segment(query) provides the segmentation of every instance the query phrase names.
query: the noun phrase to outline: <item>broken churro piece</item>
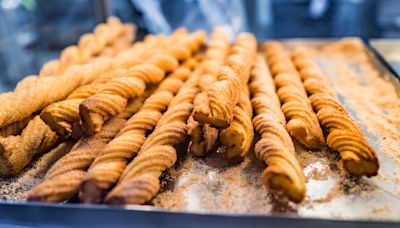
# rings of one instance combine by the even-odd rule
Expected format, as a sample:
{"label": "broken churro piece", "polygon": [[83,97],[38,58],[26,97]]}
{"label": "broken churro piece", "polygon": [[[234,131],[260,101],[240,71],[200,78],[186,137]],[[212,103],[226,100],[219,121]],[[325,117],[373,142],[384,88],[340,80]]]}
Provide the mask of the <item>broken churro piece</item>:
{"label": "broken churro piece", "polygon": [[[202,64],[202,75],[198,85],[201,91],[195,98],[194,103],[195,107],[198,107],[202,105],[208,106],[208,102],[207,91],[210,86],[217,81],[217,75],[223,64],[229,52],[230,43],[227,35],[223,30],[216,28],[211,35],[211,40],[205,53],[205,58]],[[215,144],[218,137],[218,130],[208,124],[203,124],[194,120],[193,113],[188,120],[188,132],[191,137],[191,140],[189,146],[189,151],[196,156],[205,156]]]}
{"label": "broken churro piece", "polygon": [[39,116],[36,116],[32,121],[31,120],[19,136],[9,136],[5,138],[0,138],[0,174],[3,176],[7,176],[14,175],[20,171],[31,161],[34,156],[44,152],[50,149],[57,144],[58,138],[54,132],[41,120]]}
{"label": "broken churro piece", "polygon": [[227,146],[227,148],[225,156],[228,161],[233,162],[238,162],[242,161],[247,154],[250,149],[254,136],[254,132],[253,125],[251,121],[253,113],[251,102],[249,96],[250,96],[247,86],[242,93],[238,104],[234,110],[234,116],[233,120],[228,128],[223,129],[220,133],[219,137],[222,143]]}
{"label": "broken churro piece", "polygon": [[212,84],[208,91],[207,90],[208,103],[195,108],[193,117],[197,122],[204,124],[209,124],[214,127],[221,129],[228,127],[233,119],[234,109],[239,99],[241,90],[248,80],[249,76],[249,72],[255,58],[257,47],[256,38],[250,34],[242,34],[238,36],[235,44],[231,49],[231,53],[227,59],[224,67],[222,67],[218,75],[218,81]]}

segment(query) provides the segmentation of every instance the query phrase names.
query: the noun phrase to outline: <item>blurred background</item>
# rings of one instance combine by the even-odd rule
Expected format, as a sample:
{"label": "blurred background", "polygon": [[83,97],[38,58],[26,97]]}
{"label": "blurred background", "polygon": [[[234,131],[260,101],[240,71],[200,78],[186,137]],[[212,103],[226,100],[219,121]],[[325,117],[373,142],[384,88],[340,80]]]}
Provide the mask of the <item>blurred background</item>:
{"label": "blurred background", "polygon": [[109,14],[119,16],[123,22],[134,22],[139,28],[138,39],[149,33],[169,33],[178,27],[184,26],[192,30],[201,28],[209,31],[215,26],[221,26],[229,33],[232,38],[240,31],[249,31],[254,33],[259,40],[274,38],[307,37],[333,37],[358,36],[364,39],[375,38],[400,38],[400,0],[394,0],[247,0],[118,0],[51,0],[0,0],[0,92],[11,90],[19,80],[27,75],[36,74],[42,65],[49,60],[57,58],[60,50],[68,45],[77,43],[79,36],[86,32],[92,31],[95,25],[105,20]]}

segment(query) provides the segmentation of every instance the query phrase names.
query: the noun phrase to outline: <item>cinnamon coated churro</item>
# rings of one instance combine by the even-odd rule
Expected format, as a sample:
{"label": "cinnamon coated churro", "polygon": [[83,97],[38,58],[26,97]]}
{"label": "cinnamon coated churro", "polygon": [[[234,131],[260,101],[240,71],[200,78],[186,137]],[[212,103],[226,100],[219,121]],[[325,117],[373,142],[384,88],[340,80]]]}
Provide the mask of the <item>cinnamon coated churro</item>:
{"label": "cinnamon coated churro", "polygon": [[292,53],[293,60],[302,77],[305,88],[310,95],[311,104],[317,112],[317,116],[322,126],[327,132],[327,145],[331,148],[339,152],[345,168],[351,175],[358,177],[365,176],[369,177],[377,175],[379,164],[376,153],[365,137],[360,128],[347,112],[340,102],[327,81],[320,68],[309,58],[304,50],[298,49]]}
{"label": "cinnamon coated churro", "polygon": [[316,115],[313,110],[302,83],[300,77],[297,72],[295,67],[291,61],[289,54],[280,42],[266,42],[264,45],[264,52],[269,66],[274,77],[274,81],[277,87],[277,93],[282,103],[281,107],[287,121],[286,127],[290,135],[296,139],[305,146],[310,149],[315,149],[324,144],[324,137]]}

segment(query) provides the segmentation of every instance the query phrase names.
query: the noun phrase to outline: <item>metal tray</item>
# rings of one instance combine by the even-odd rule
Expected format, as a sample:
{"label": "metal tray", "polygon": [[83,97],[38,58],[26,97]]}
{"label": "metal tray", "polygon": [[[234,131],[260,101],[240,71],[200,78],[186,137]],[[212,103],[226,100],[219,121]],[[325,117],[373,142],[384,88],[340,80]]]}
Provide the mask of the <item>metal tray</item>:
{"label": "metal tray", "polygon": [[[325,54],[319,50],[329,45],[335,44],[335,40],[317,39],[293,39],[282,41],[290,48],[300,45],[310,48],[314,58],[331,80],[334,88],[348,111],[358,123],[377,152],[381,167],[378,177],[355,179],[347,176],[341,167],[338,154],[324,147],[321,151],[308,151],[296,142],[296,148],[307,179],[307,197],[305,201],[297,205],[268,192],[260,183],[260,174],[263,169],[263,164],[256,160],[252,151],[244,162],[236,166],[226,165],[220,153],[224,150],[219,148],[205,159],[193,158],[183,150],[179,151],[179,162],[164,175],[162,189],[156,198],[152,201],[152,205],[119,207],[103,205],[86,205],[70,203],[64,204],[53,204],[0,201],[0,224],[8,225],[13,224],[20,226],[53,225],[107,226],[116,225],[124,226],[136,225],[141,227],[162,226],[214,226],[222,227],[241,226],[286,227],[301,226],[314,227],[328,225],[328,227],[373,227],[377,226],[398,227],[400,219],[400,157],[391,155],[388,150],[397,153],[400,149],[400,139],[386,143],[382,135],[388,134],[382,131],[372,131],[375,126],[368,123],[368,118],[375,118],[377,114],[386,115],[388,110],[373,110],[369,104],[365,107],[374,112],[362,112],[356,103],[366,104],[361,93],[354,97],[348,96],[348,91],[341,88],[343,76],[337,73],[337,66],[347,66],[347,70],[358,80],[354,88],[361,91],[376,92],[375,85],[360,70],[353,62],[337,55]],[[396,99],[400,99],[400,83],[396,78],[373,54],[363,42],[363,50],[370,56],[371,66],[379,72],[379,78],[375,79],[397,92]],[[28,191],[30,186],[19,186],[22,193]],[[35,176],[36,180],[40,180],[42,173]],[[31,167],[24,171],[29,172]]]}
{"label": "metal tray", "polygon": [[390,68],[398,75],[400,75],[400,39],[371,39],[370,41],[369,39],[369,44],[376,53],[387,62]]}

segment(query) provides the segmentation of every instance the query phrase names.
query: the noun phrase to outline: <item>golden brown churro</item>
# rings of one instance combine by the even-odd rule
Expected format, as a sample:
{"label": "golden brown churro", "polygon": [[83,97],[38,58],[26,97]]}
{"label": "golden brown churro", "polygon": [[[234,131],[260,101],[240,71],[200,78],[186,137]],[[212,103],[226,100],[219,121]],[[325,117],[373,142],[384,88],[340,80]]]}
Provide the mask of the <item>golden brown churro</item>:
{"label": "golden brown churro", "polygon": [[14,135],[14,136],[20,134],[22,131],[32,119],[33,117],[33,115],[31,115],[21,120],[3,127],[1,128],[0,129],[0,135],[1,137],[5,137],[9,136]]}
{"label": "golden brown churro", "polygon": [[94,95],[85,100],[80,106],[80,115],[83,128],[86,133],[90,135],[99,130],[104,120],[119,113],[125,108],[127,100],[141,95],[148,84],[159,83],[164,77],[166,72],[169,72],[178,67],[178,60],[184,60],[190,57],[193,53],[198,51],[200,47],[204,42],[204,32],[198,32],[189,36],[182,34],[179,42],[158,55],[152,57],[147,61],[128,70],[128,72],[120,77],[114,78],[109,81]]}
{"label": "golden brown churro", "polygon": [[41,114],[41,118],[49,125],[51,129],[64,138],[68,137],[74,131],[73,127],[79,126],[79,105],[87,98],[93,95],[101,89],[103,85],[113,78],[119,77],[127,72],[127,68],[132,67],[146,60],[152,53],[149,49],[154,48],[156,39],[158,44],[163,43],[163,37],[158,39],[148,38],[142,43],[137,43],[130,49],[119,54],[113,61],[114,69],[111,69],[103,73],[91,84],[82,86],[73,91],[65,100],[54,103],[44,109]]}
{"label": "golden brown churro", "polygon": [[[3,161],[4,171],[1,175],[12,175],[17,173],[28,164],[35,155],[42,153],[56,145],[58,138],[39,117],[35,117],[35,115],[29,115],[29,116],[0,128],[0,132],[2,136],[7,138],[2,139],[1,143],[2,147]],[[14,91],[14,95],[19,94],[30,94],[34,97],[29,97],[37,102],[36,95],[40,95],[41,98],[45,93],[45,89],[36,90],[39,88],[47,88],[45,87],[41,87],[46,79],[40,79],[36,76],[30,76],[19,82]],[[40,76],[48,76],[62,73],[67,67],[77,63],[82,63],[77,60],[66,64],[66,62],[59,64],[52,64],[49,66],[44,65]],[[81,51],[88,48],[91,53],[93,50],[93,45],[98,45],[89,42],[91,35],[82,36],[79,47]],[[133,28],[130,24],[123,27],[124,31],[123,37],[125,45],[129,45],[133,37]],[[110,18],[108,26],[116,27],[120,24],[119,20]],[[79,74],[80,72],[73,68],[70,73],[75,74]],[[6,137],[12,135],[18,135],[22,132],[21,136],[10,137]],[[63,64],[63,69],[59,68],[55,69],[54,66],[59,67]],[[100,64],[104,63],[104,59],[98,63],[100,63]],[[64,54],[63,60],[67,60]],[[84,67],[82,73],[86,73]],[[70,79],[74,81],[74,77]],[[104,68],[101,66],[100,70]],[[92,70],[96,73],[96,70]],[[54,84],[48,84],[51,86]],[[52,92],[50,89],[48,92]],[[26,100],[25,102],[30,102]]]}
{"label": "golden brown churro", "polygon": [[254,132],[253,125],[251,121],[253,114],[249,91],[248,91],[247,84],[244,88],[238,103],[234,110],[234,117],[229,127],[222,130],[219,135],[219,138],[223,144],[227,146],[227,148],[225,156],[228,161],[236,163],[242,161],[249,151],[254,137]]}
{"label": "golden brown churro", "polygon": [[305,88],[310,95],[310,99],[313,106],[317,113],[318,118],[321,124],[327,132],[327,143],[329,147],[339,152],[344,164],[345,169],[352,175],[358,177],[365,176],[369,177],[377,175],[379,164],[375,151],[365,138],[361,130],[355,122],[346,111],[336,96],[319,67],[307,55],[305,51],[301,50],[293,51],[293,60],[301,74]]}
{"label": "golden brown churro", "polygon": [[261,138],[255,145],[255,155],[269,166],[262,172],[262,180],[265,185],[272,190],[282,193],[294,202],[299,202],[305,197],[305,179],[298,161],[296,159],[294,146],[290,136],[285,128],[286,121],[280,108],[280,103],[275,91],[275,85],[262,56],[258,56],[256,64],[251,73],[251,78],[250,89],[253,97],[252,102],[253,107],[256,114],[253,119],[253,123],[256,131],[260,133]]}
{"label": "golden brown churro", "polygon": [[186,122],[192,111],[193,107],[192,103],[198,91],[197,86],[200,76],[199,72],[194,72],[188,80],[182,87],[171,103],[168,109],[163,115],[152,134],[148,136],[138,154],[130,164],[125,169],[117,185],[106,197],[105,202],[112,204],[142,204],[152,199],[159,189],[159,179],[163,171],[171,167],[176,162],[176,152],[173,146],[183,142],[187,133],[187,129]]}
{"label": "golden brown churro", "polygon": [[20,121],[29,116],[33,113],[41,109],[54,102],[61,100],[70,94],[73,90],[82,85],[88,84],[96,79],[99,75],[110,67],[112,62],[110,58],[99,58],[89,63],[83,65],[71,67],[66,73],[58,77],[48,77],[38,78],[35,84],[27,90],[21,91],[16,91],[0,95],[0,101],[3,105],[0,114],[0,126],[3,127],[18,121]]}
{"label": "golden brown churro", "polygon": [[282,110],[285,115],[287,122],[286,127],[290,135],[296,139],[305,146],[310,149],[315,149],[324,144],[324,139],[322,131],[319,124],[318,119],[311,106],[311,105],[296,69],[291,60],[289,55],[283,46],[278,42],[266,42],[264,45],[265,56],[274,78],[275,83],[278,89],[277,93],[282,103]]}
{"label": "golden brown churro", "polygon": [[93,33],[88,33],[81,36],[78,45],[69,46],[62,51],[59,60],[52,60],[42,66],[39,76],[48,76],[59,75],[63,73],[72,65],[85,63],[93,57],[97,55],[108,46],[113,46],[117,42],[121,43],[118,45],[126,45],[132,42],[135,31],[135,27],[131,25],[123,25],[117,17],[110,17],[106,24],[100,24],[96,26]]}
{"label": "golden brown churro", "polygon": [[[127,164],[138,152],[146,138],[146,134],[153,129],[161,118],[162,114],[167,108],[171,101],[175,93],[177,93],[183,82],[177,78],[187,79],[191,71],[184,67],[180,67],[173,72],[169,77],[162,82],[159,87],[144,103],[141,109],[129,119],[119,133],[104,149],[95,160],[89,170],[82,182],[79,195],[82,202],[91,203],[100,203],[106,194],[117,182],[120,176],[124,170]],[[169,86],[171,81],[175,83],[175,86]]]}
{"label": "golden brown churro", "polygon": [[58,138],[40,118],[41,117],[36,116],[26,127],[22,132],[21,135],[15,136],[9,136],[5,138],[0,138],[0,175],[5,176],[14,175],[23,169],[31,160],[34,156],[44,152],[49,149],[51,149],[57,142]]}
{"label": "golden brown churro", "polygon": [[110,44],[101,51],[97,56],[111,56],[111,57],[116,55],[120,52],[127,49],[131,45],[135,38],[136,28],[136,26],[132,24],[124,24],[123,28],[124,30],[123,35],[122,35],[115,40],[114,43]]}
{"label": "golden brown churro", "polygon": [[[201,105],[208,105],[207,89],[217,80],[217,73],[223,65],[226,57],[228,55],[230,44],[227,34],[222,29],[215,29],[211,35],[211,40],[206,51],[202,67],[203,72],[199,83],[199,87],[202,92],[197,95],[194,101],[195,108]],[[189,146],[189,151],[196,156],[205,156],[215,144],[218,137],[218,130],[208,124],[202,124],[194,120],[193,113],[188,120],[188,132],[191,137],[191,140]]]}
{"label": "golden brown churro", "polygon": [[89,137],[85,137],[79,140],[69,153],[63,157],[53,165],[47,173],[42,183],[33,188],[28,194],[27,201],[58,202],[62,202],[68,200],[78,192],[79,185],[86,172],[87,168],[91,165],[96,156],[104,147],[118,132],[125,122],[127,120],[114,117],[105,123],[101,131],[94,135]]}
{"label": "golden brown churro", "polygon": [[203,124],[208,124],[221,129],[228,127],[233,119],[234,109],[239,99],[242,86],[245,85],[249,77],[249,71],[253,63],[256,54],[257,46],[256,40],[254,36],[250,34],[240,34],[237,39],[235,45],[232,47],[230,56],[228,57],[224,67],[223,66],[218,75],[218,81],[212,84],[208,91],[207,90],[208,103],[195,108],[194,114],[193,116],[196,121]]}
{"label": "golden brown churro", "polygon": [[[78,64],[85,63],[79,60],[79,55],[77,55],[77,59],[74,60],[69,63],[62,63],[58,60],[54,60],[50,61],[42,67],[41,71],[39,76],[52,76],[59,75],[65,72],[66,69],[74,64]],[[127,48],[133,40],[135,35],[136,27],[130,24],[122,25],[123,30],[119,36],[114,43],[110,43],[110,45],[117,46],[113,48],[113,54],[118,53],[123,48]],[[25,128],[29,121],[25,121],[33,118],[35,116],[31,116],[19,121],[15,122],[4,127],[0,128],[1,136],[4,137],[11,135],[18,135]],[[97,45],[102,45],[97,42],[100,38],[96,38],[94,34],[89,34],[82,36],[82,41],[78,47],[82,52],[85,48],[89,48],[89,52],[93,54],[93,47]],[[27,90],[34,86],[37,82],[38,76],[31,75],[26,77],[18,83],[14,91],[17,92],[22,92]],[[120,21],[116,18],[109,18],[109,22],[106,27],[120,27]],[[116,29],[107,29],[110,30],[116,32]],[[88,60],[94,56],[92,54]],[[96,39],[92,39],[94,36]],[[69,58],[63,58],[64,60]],[[85,49],[85,54],[87,51]]]}

